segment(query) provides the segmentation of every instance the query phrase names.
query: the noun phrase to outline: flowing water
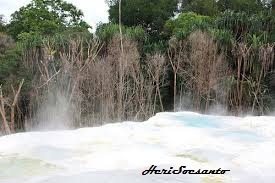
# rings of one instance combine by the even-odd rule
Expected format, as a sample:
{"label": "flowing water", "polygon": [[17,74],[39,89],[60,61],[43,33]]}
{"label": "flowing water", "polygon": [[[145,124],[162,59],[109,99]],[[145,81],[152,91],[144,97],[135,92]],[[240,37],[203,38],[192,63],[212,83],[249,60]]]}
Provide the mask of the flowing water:
{"label": "flowing water", "polygon": [[[0,138],[0,183],[89,183],[93,182],[100,183],[121,183],[136,182],[149,183],[153,182],[160,183],[181,183],[185,182],[196,183],[225,183],[229,182],[244,183],[273,183],[275,179],[275,118],[266,116],[260,117],[248,117],[242,118],[236,117],[205,115],[189,112],[180,112],[176,113],[160,113],[143,123],[126,122],[106,125],[101,127],[79,129],[68,131],[34,132],[20,133]],[[222,175],[189,175],[185,174],[173,175],[142,175],[143,170],[147,169],[152,165],[157,165],[159,169],[173,167],[185,166],[189,169],[227,169],[232,170]]]}

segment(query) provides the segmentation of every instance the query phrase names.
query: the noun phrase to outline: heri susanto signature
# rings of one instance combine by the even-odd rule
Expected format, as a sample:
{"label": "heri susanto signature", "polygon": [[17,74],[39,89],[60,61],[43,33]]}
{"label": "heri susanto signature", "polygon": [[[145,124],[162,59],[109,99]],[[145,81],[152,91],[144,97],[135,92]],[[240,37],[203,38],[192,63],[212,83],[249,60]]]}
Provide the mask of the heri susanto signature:
{"label": "heri susanto signature", "polygon": [[186,169],[185,170],[186,166],[181,166],[175,170],[174,167],[170,167],[169,169],[157,169],[157,166],[153,165],[147,170],[144,170],[142,173],[142,175],[153,174],[224,174],[228,171],[229,172],[230,170],[223,170],[220,168],[216,170],[205,170],[207,169],[201,170],[202,169],[195,170],[189,169],[191,170]]}

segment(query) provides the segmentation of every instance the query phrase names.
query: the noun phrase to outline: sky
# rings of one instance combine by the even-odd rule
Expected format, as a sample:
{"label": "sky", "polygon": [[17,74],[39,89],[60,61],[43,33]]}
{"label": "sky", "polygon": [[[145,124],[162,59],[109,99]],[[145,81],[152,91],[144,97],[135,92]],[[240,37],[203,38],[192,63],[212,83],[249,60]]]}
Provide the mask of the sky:
{"label": "sky", "polygon": [[[94,28],[95,28],[97,23],[101,22],[105,23],[108,22],[108,7],[104,0],[65,0],[75,5],[77,8],[82,10],[84,14],[84,17],[85,21],[89,23]],[[4,15],[6,21],[8,21],[11,14],[17,10],[21,7],[29,3],[32,0],[0,0],[0,14]]]}

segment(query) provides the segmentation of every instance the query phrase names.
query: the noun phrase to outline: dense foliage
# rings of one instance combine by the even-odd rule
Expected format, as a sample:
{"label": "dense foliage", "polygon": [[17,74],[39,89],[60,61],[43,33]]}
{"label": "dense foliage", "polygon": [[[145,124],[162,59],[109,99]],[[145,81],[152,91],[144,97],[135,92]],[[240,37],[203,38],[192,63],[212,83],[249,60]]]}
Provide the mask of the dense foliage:
{"label": "dense foliage", "polygon": [[8,24],[9,29],[9,33],[16,39],[19,34],[24,33],[30,33],[34,32],[45,35],[51,35],[57,32],[61,32],[68,28],[83,29],[88,29],[89,27],[87,23],[82,19],[83,15],[82,11],[78,9],[73,5],[62,0],[32,0],[31,3],[19,9],[19,11],[14,12],[11,16],[11,21],[9,25]]}
{"label": "dense foliage", "polygon": [[[176,13],[178,8],[178,0],[149,0],[151,1],[145,0],[122,0],[122,14],[126,15],[128,16],[122,16],[121,20],[124,25],[129,26],[141,26],[148,32],[156,39],[159,38],[159,34],[160,34],[166,21]],[[114,23],[118,23],[119,21],[118,5],[118,1],[109,1],[110,6],[109,13],[109,17],[110,21]]]}
{"label": "dense foliage", "polygon": [[[17,130],[27,130],[50,124],[54,126],[52,116],[57,116],[68,121],[72,127],[90,126],[101,124],[107,121],[136,120],[145,120],[157,112],[164,111],[188,109],[206,113],[213,110],[217,106],[222,106],[229,114],[240,115],[248,113],[259,115],[268,114],[275,110],[275,67],[274,63],[275,35],[275,1],[241,0],[121,0],[122,17],[121,33],[119,24],[118,0],[106,0],[110,8],[109,13],[110,23],[100,24],[93,35],[88,30],[89,26],[83,19],[83,13],[73,5],[61,0],[33,0],[29,4],[14,13],[10,22],[5,23],[0,15],[0,122],[1,130],[7,133]],[[17,102],[17,90],[20,94]]]}
{"label": "dense foliage", "polygon": [[0,14],[0,32],[5,32],[6,30],[5,24],[3,18],[2,14],[1,16]]}

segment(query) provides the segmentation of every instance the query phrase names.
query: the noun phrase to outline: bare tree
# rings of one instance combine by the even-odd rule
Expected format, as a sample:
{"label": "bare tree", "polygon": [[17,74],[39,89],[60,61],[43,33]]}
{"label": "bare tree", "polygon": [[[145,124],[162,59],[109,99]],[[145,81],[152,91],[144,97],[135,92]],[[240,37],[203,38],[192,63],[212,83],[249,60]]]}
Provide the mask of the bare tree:
{"label": "bare tree", "polygon": [[[177,105],[176,107],[177,89],[177,77],[184,66],[182,65],[187,62],[187,52],[186,54],[187,49],[187,45],[185,41],[179,41],[174,37],[170,39],[169,44],[168,52],[168,56],[173,72],[173,99],[174,111],[176,111]],[[182,90],[182,87],[181,88]]]}
{"label": "bare tree", "polygon": [[259,74],[256,77],[256,90],[257,91],[253,92],[254,98],[252,106],[252,113],[254,113],[255,107],[257,102],[260,107],[261,113],[262,115],[263,113],[263,107],[259,102],[258,96],[262,89],[262,81],[266,76],[272,67],[274,63],[274,45],[272,44],[265,44],[267,45],[262,45],[259,49],[259,59],[261,66]]}
{"label": "bare tree", "polygon": [[[17,104],[19,95],[24,82],[24,79],[23,79],[20,84],[16,92],[15,91],[12,85],[12,88],[14,95],[12,103],[10,104],[7,99],[4,98],[2,89],[0,86],[0,104],[1,102],[0,112],[3,122],[3,129],[4,129],[6,134],[10,134],[15,132],[15,108]],[[6,105],[9,106],[10,110],[10,126],[7,118],[7,114],[8,116]]]}
{"label": "bare tree", "polygon": [[162,98],[160,90],[161,84],[165,82],[163,82],[167,69],[167,66],[165,56],[159,53],[157,53],[153,55],[149,55],[147,59],[148,65],[148,71],[150,75],[156,86],[156,90],[155,88],[156,94],[155,92],[154,107],[156,104],[156,96],[158,95],[159,100],[161,109],[161,111],[164,111],[164,107],[163,105]]}
{"label": "bare tree", "polygon": [[236,54],[237,60],[236,59],[237,67],[237,106],[237,110],[238,114],[242,113],[243,97],[244,84],[246,76],[246,73],[249,68],[250,63],[248,62],[250,61],[249,57],[251,49],[251,45],[249,48],[246,44],[242,43],[238,43],[237,47],[236,45],[235,48],[234,53]]}
{"label": "bare tree", "polygon": [[[183,88],[185,88],[186,92],[192,93],[193,99],[193,103],[195,110],[200,111],[203,107],[203,111],[208,111],[209,107],[211,103],[218,103],[218,97],[221,93],[220,91],[225,89],[222,86],[222,80],[228,76],[229,70],[228,65],[224,56],[222,52],[218,50],[218,46],[217,45],[211,36],[206,33],[200,32],[202,31],[198,31],[191,34],[186,41],[179,41],[175,39],[171,39],[169,48],[168,53],[169,60],[173,70],[174,76],[174,110],[176,107],[177,86],[181,88],[179,94],[181,103],[182,98],[184,98]],[[180,77],[181,82],[177,84],[177,77]],[[226,99],[226,96],[222,97]]]}
{"label": "bare tree", "polygon": [[121,9],[121,0],[119,0],[119,24],[120,38],[121,49],[122,55],[124,51],[123,44],[123,39],[122,30],[122,26],[121,17],[122,19],[121,14],[122,10]]}
{"label": "bare tree", "polygon": [[5,100],[3,96],[2,88],[0,88],[0,96],[1,106],[0,111],[1,115],[3,122],[2,120],[3,126],[2,130],[3,129],[4,129],[6,134],[11,134],[11,132],[6,116],[5,104]]}

